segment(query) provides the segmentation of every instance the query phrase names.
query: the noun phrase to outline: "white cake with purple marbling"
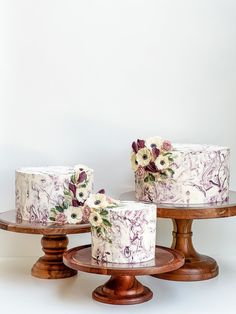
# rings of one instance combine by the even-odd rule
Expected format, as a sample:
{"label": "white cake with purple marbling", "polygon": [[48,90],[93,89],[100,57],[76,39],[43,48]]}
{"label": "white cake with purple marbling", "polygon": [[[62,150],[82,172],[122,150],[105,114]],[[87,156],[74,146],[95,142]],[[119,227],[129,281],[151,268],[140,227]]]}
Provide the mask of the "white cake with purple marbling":
{"label": "white cake with purple marbling", "polygon": [[83,210],[83,206],[92,191],[93,183],[93,170],[83,165],[78,165],[74,167],[65,167],[61,166],[53,167],[41,167],[23,168],[16,171],[16,209],[18,218],[24,220],[31,222],[45,222],[68,223],[78,223],[82,221]]}
{"label": "white cake with purple marbling", "polygon": [[146,140],[139,140],[132,144],[133,151],[131,157],[132,167],[135,172],[135,187],[136,199],[144,201],[149,201],[157,203],[184,204],[192,204],[215,203],[227,201],[229,192],[229,162],[230,152],[229,148],[214,145],[182,144],[172,144],[168,141],[164,141],[158,137],[153,137]]}
{"label": "white cake with purple marbling", "polygon": [[110,200],[109,204],[102,208],[92,209],[89,220],[92,226],[91,230],[92,240],[92,257],[97,260],[114,263],[136,263],[145,262],[151,260],[155,257],[156,227],[156,205],[134,202],[125,202],[115,203]]}

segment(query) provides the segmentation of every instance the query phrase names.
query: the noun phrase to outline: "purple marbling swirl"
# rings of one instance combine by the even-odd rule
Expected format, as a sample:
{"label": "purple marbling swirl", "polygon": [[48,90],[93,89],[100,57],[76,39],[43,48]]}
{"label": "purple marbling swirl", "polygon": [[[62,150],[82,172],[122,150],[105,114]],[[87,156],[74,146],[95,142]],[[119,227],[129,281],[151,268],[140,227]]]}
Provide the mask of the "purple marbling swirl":
{"label": "purple marbling swirl", "polygon": [[[52,215],[52,209],[58,208],[58,215],[55,215],[55,222],[61,223],[61,216],[62,204],[69,202],[68,199],[73,202],[75,197],[72,192],[69,195],[69,186],[72,174],[78,178],[82,170],[87,174],[86,181],[86,195],[91,194],[93,183],[93,170],[83,165],[78,165],[74,167],[63,167],[59,166],[55,167],[41,167],[23,168],[16,171],[15,189],[16,197],[15,202],[17,214],[17,217],[30,222],[52,222],[49,215]],[[66,196],[64,191],[68,191]]]}
{"label": "purple marbling swirl", "polygon": [[111,239],[111,243],[101,236],[98,236],[95,229],[92,229],[92,257],[98,260],[115,263],[138,263],[148,261],[155,257],[156,227],[156,206],[152,204],[148,204],[133,202],[122,202],[120,207],[112,208],[108,208],[108,218],[112,226],[109,232],[108,238]]}
{"label": "purple marbling swirl", "polygon": [[173,178],[169,178],[161,182],[151,182],[145,183],[144,180],[146,174],[136,172],[135,177],[135,185],[136,199],[144,201],[149,201],[157,203],[186,204],[195,204],[224,202],[228,199],[229,187],[229,164],[230,150],[225,147],[206,145],[180,144],[173,144],[173,153],[175,157],[173,167],[174,173]]}

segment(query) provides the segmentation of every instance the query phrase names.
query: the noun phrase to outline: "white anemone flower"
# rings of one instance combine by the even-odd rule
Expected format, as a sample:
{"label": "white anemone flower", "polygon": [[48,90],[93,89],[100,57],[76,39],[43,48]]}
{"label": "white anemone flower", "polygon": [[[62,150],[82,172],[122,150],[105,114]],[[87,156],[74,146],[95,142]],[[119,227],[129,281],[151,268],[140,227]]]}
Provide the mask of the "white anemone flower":
{"label": "white anemone flower", "polygon": [[81,223],[80,222],[82,221],[83,211],[83,207],[77,207],[69,206],[65,211],[64,213],[66,217],[67,222],[71,224]]}
{"label": "white anemone flower", "polygon": [[138,163],[136,156],[135,152],[134,154],[133,152],[131,155],[131,165],[132,169],[136,172],[139,166]]}
{"label": "white anemone flower", "polygon": [[146,147],[148,147],[150,149],[156,148],[161,149],[164,141],[163,140],[161,137],[155,136],[153,137],[148,138],[145,142]]}
{"label": "white anemone flower", "polygon": [[89,197],[89,193],[88,189],[84,188],[80,188],[82,187],[76,189],[76,197],[79,202],[83,202]]}
{"label": "white anemone flower", "polygon": [[150,150],[147,148],[143,148],[139,150],[138,151],[136,155],[136,158],[139,165],[142,166],[147,166],[151,160],[152,156]]}
{"label": "white anemone flower", "polygon": [[89,217],[89,221],[92,226],[95,227],[99,227],[103,222],[101,217],[100,214],[96,212],[92,212]]}
{"label": "white anemone flower", "polygon": [[86,205],[91,208],[94,209],[99,209],[106,208],[108,205],[107,199],[105,194],[99,193],[95,194],[90,194],[89,198],[86,201]]}
{"label": "white anemone flower", "polygon": [[155,161],[155,164],[158,170],[163,170],[168,168],[170,164],[170,160],[169,162],[168,156],[159,155]]}

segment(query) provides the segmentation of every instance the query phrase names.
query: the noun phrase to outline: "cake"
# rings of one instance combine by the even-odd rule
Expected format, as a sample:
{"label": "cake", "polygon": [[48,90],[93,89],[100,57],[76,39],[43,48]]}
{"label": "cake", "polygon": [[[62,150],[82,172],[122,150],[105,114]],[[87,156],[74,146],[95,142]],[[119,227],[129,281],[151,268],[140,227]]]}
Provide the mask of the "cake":
{"label": "cake", "polygon": [[117,202],[103,195],[96,194],[89,198],[86,203],[91,210],[89,218],[92,228],[91,227],[92,245],[92,257],[97,260],[105,262],[116,263],[139,263],[152,260],[155,256],[156,226],[156,205],[134,202]]}
{"label": "cake", "polygon": [[153,137],[146,140],[138,140],[132,144],[133,151],[131,157],[132,167],[135,173],[135,192],[137,200],[166,204],[194,204],[221,203],[228,200],[229,188],[229,164],[230,150],[226,147],[211,145],[185,144],[172,144],[168,141],[163,140],[159,137]]}
{"label": "cake", "polygon": [[92,190],[93,184],[93,170],[83,165],[78,165],[74,167],[64,167],[60,166],[56,167],[41,167],[23,168],[16,171],[15,191],[16,195],[15,205],[18,219],[25,220],[31,222],[45,222],[68,223],[78,223],[82,221],[83,210],[83,206],[86,200],[89,196]]}

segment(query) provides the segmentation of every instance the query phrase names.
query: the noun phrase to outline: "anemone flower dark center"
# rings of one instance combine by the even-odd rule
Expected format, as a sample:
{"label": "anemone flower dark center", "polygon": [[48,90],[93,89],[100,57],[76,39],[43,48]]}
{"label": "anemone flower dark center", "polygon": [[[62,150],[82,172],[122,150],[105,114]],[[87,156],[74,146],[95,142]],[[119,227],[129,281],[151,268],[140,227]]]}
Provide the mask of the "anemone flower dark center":
{"label": "anemone flower dark center", "polygon": [[102,202],[100,200],[96,200],[94,203],[96,205],[98,205]]}
{"label": "anemone flower dark center", "polygon": [[135,159],[135,164],[138,165],[137,159],[136,161]]}
{"label": "anemone flower dark center", "polygon": [[144,154],[143,157],[144,161],[145,160],[148,158],[147,154]]}
{"label": "anemone flower dark center", "polygon": [[161,165],[165,165],[165,161],[163,160],[161,160],[160,163]]}
{"label": "anemone flower dark center", "polygon": [[94,216],[94,220],[95,222],[98,221],[98,217],[96,216]]}
{"label": "anemone flower dark center", "polygon": [[80,192],[79,195],[79,197],[83,197],[84,193],[83,195],[83,192]]}
{"label": "anemone flower dark center", "polygon": [[156,144],[152,143],[150,146],[152,147],[150,148],[156,148]]}
{"label": "anemone flower dark center", "polygon": [[75,219],[77,216],[75,213],[72,213],[71,216],[71,218]]}

